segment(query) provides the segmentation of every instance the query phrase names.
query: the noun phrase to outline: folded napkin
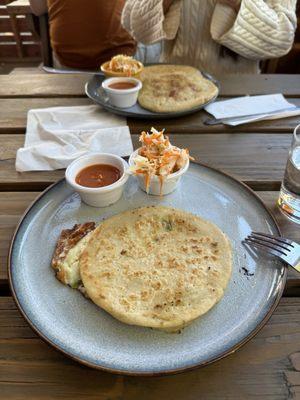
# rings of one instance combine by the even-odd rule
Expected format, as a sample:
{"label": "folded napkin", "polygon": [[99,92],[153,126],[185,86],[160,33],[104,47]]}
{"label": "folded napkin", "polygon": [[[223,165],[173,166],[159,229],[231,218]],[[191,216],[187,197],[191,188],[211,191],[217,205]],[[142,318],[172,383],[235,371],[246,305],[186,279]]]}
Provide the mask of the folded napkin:
{"label": "folded napkin", "polygon": [[17,150],[16,163],[16,171],[51,170],[65,168],[75,159],[89,152],[106,152],[113,153],[120,156],[128,156],[133,150],[129,129],[126,123],[126,119],[109,113],[94,104],[90,106],[58,107],[30,110],[28,113],[26,133],[24,147]]}
{"label": "folded napkin", "polygon": [[[281,118],[300,114],[300,110],[293,104],[287,101],[282,94],[275,94],[271,95],[245,96],[227,100],[214,102],[205,107],[205,110],[214,116],[215,118],[220,119],[227,118],[222,123],[234,126],[241,124],[267,119]],[[276,115],[268,115],[271,113],[276,113]],[[261,114],[259,115],[252,115],[254,114]]]}

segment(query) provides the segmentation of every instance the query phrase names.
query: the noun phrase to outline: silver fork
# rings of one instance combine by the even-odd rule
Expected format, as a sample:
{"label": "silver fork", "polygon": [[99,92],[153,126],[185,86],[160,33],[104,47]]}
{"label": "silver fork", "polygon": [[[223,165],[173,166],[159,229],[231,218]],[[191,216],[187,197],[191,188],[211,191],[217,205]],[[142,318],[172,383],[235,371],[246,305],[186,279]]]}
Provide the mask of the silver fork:
{"label": "silver fork", "polygon": [[295,242],[285,238],[273,236],[268,234],[257,232],[253,232],[244,239],[241,243],[246,244],[251,247],[255,247],[262,250],[266,253],[277,256],[283,261],[291,266],[300,273],[300,245]]}

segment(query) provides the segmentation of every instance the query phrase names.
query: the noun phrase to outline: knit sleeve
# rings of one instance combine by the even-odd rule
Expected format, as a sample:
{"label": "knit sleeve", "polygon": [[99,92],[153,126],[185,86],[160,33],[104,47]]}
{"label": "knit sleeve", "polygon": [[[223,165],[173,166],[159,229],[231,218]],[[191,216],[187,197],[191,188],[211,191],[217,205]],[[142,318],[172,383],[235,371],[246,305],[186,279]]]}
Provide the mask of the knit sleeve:
{"label": "knit sleeve", "polygon": [[175,38],[180,22],[180,12],[182,0],[174,0],[171,5],[167,13],[164,16],[163,5],[163,0],[127,0],[123,9],[121,22],[123,26],[131,35],[136,41],[146,44],[151,44],[159,41],[163,39],[171,40]]}
{"label": "knit sleeve", "polygon": [[238,14],[231,8],[222,4],[218,3],[215,8],[211,23],[211,34],[214,40],[248,59],[263,59],[280,57],[288,53],[293,43],[297,21],[295,12],[296,4],[296,0],[242,0]]}

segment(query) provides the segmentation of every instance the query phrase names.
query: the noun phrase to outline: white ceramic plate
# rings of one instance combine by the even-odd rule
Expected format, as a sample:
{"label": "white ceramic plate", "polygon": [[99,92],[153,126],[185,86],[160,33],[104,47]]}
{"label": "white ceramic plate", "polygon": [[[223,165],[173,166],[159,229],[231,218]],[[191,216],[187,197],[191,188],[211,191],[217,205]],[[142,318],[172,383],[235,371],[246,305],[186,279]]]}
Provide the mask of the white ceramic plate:
{"label": "white ceramic plate", "polygon": [[[260,200],[247,187],[221,172],[192,162],[175,192],[162,198],[149,196],[139,189],[135,177],[130,177],[121,200],[112,206],[102,209],[93,208],[81,203],[80,197],[67,186],[63,179],[45,191],[26,212],[17,229],[12,242],[9,263],[9,271],[11,287],[19,308],[29,323],[46,341],[69,356],[87,365],[113,372],[142,375],[164,374],[187,370],[216,360],[234,351],[253,336],[267,321],[279,300],[285,283],[286,269],[281,263],[273,258],[248,253],[240,242],[252,230],[279,234],[276,224]],[[223,299],[206,314],[184,329],[181,334],[170,334],[150,329],[123,324],[85,298],[77,291],[62,285],[55,277],[50,264],[56,241],[62,229],[69,228],[74,224],[89,221],[100,221],[122,211],[149,204],[163,204],[189,211],[215,223],[229,236],[233,246],[234,264],[232,277]]]}

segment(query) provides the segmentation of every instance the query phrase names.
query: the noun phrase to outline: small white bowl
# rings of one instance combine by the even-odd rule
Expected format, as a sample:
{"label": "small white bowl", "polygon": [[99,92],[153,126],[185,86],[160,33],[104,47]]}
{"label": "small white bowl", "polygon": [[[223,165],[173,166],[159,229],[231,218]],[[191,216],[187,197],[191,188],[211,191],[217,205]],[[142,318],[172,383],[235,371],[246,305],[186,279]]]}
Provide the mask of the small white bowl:
{"label": "small white bowl", "polygon": [[[105,207],[118,201],[122,195],[125,183],[126,183],[129,177],[127,173],[128,163],[119,156],[107,153],[91,153],[74,160],[67,168],[65,174],[66,179],[68,183],[75,191],[79,193],[83,201],[87,204],[94,207]],[[93,188],[87,187],[77,184],[75,180],[78,173],[84,168],[95,164],[108,164],[116,167],[121,171],[121,176],[119,180],[110,185],[97,188]]]}
{"label": "small white bowl", "polygon": [[[166,195],[174,191],[178,185],[183,174],[188,170],[189,166],[189,160],[187,160],[186,165],[176,172],[171,174],[164,178],[163,182],[162,187],[158,176],[153,176],[151,179],[149,188],[148,193],[152,195]],[[142,190],[146,192],[145,179],[143,175],[136,175],[138,179],[139,185]],[[134,158],[137,156],[140,149],[138,149],[132,153],[129,159],[129,165],[132,166],[134,165]]]}
{"label": "small white bowl", "polygon": [[[109,98],[110,103],[115,106],[121,108],[127,108],[131,107],[136,104],[139,92],[142,87],[141,81],[137,79],[129,77],[114,77],[105,80],[102,82],[102,86]],[[118,82],[133,82],[136,86],[132,88],[128,89],[118,89],[110,88],[109,85],[113,83],[117,83]]]}

